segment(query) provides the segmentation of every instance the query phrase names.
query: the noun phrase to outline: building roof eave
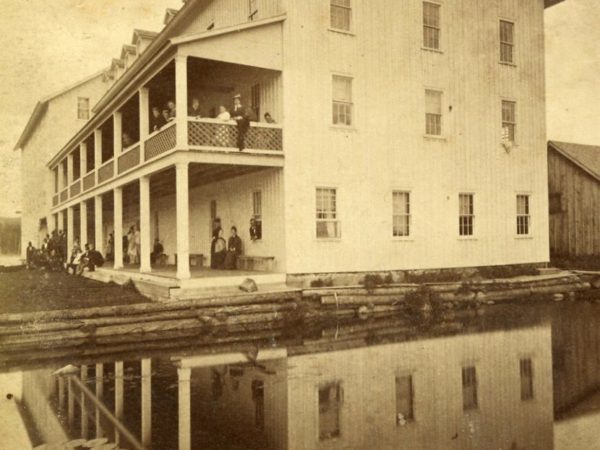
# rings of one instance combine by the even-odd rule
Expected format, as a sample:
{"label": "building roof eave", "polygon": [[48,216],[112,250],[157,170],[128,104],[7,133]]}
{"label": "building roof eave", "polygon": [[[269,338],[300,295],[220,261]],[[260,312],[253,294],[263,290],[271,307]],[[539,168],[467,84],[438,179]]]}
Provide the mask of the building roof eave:
{"label": "building roof eave", "polygon": [[548,144],[551,148],[568,160],[595,179],[600,182],[600,172],[597,172],[592,168],[587,165],[569,152],[562,148],[561,147],[562,142],[554,141],[549,141]]}

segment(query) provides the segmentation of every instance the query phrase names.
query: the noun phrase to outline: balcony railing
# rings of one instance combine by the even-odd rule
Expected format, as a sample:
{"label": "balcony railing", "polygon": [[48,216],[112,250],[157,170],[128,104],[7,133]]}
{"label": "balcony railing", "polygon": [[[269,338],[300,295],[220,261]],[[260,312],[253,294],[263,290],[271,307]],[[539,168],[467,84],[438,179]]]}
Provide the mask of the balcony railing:
{"label": "balcony railing", "polygon": [[[238,130],[235,122],[231,121],[223,121],[215,119],[189,119],[188,124],[188,141],[190,146],[201,147],[237,148],[237,144]],[[279,151],[283,151],[282,132],[282,126],[273,124],[251,123],[244,140],[244,144],[245,149]]]}
{"label": "balcony railing", "polygon": [[73,183],[70,187],[70,197],[73,197],[80,194],[81,190],[81,180],[79,179],[73,182]]}
{"label": "balcony railing", "polygon": [[125,152],[118,157],[118,173],[120,174],[140,164],[140,145],[139,143],[125,150]]}
{"label": "balcony railing", "polygon": [[150,135],[146,140],[144,146],[144,160],[146,161],[155,157],[176,147],[176,126],[175,122],[171,122],[162,129]]}
{"label": "balcony railing", "polygon": [[60,194],[60,200],[61,202],[65,202],[68,198],[68,190],[66,187]]}
{"label": "balcony railing", "polygon": [[83,190],[86,191],[94,187],[95,183],[95,173],[92,171],[85,176],[83,180]]}
{"label": "balcony railing", "polygon": [[109,180],[110,179],[114,176],[114,160],[111,159],[106,162],[99,168],[98,173],[98,182],[99,184]]}
{"label": "balcony railing", "polygon": [[55,194],[53,197],[53,198],[52,202],[53,206],[57,206],[59,202],[59,194]]}

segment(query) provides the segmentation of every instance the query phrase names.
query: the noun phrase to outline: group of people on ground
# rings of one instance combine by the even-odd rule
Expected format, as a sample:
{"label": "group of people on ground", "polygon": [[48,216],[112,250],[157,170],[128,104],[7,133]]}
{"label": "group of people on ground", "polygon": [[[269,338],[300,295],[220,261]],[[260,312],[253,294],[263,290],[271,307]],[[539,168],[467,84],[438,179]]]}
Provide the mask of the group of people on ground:
{"label": "group of people on ground", "polygon": [[230,230],[230,236],[227,242],[225,240],[223,236],[224,232],[221,226],[221,220],[217,217],[213,222],[213,226],[211,248],[211,258],[210,265],[212,269],[217,269],[234,270],[237,266],[237,259],[242,253],[242,239],[238,236],[236,227],[232,226]]}
{"label": "group of people on ground", "polygon": [[[218,113],[212,115],[216,119],[224,121],[235,120],[237,128],[237,136],[236,143],[237,147],[240,151],[244,150],[246,135],[250,126],[252,114],[247,108],[242,105],[241,96],[238,94],[233,97],[233,106],[230,111],[223,105],[219,105],[217,109]],[[155,106],[151,108],[152,114],[150,128],[152,133],[157,131],[176,118],[176,104],[173,100],[169,100],[164,109]],[[188,117],[202,118],[203,114],[199,98],[193,97],[188,108]],[[264,116],[265,123],[276,123],[270,113],[266,112]]]}
{"label": "group of people on ground", "polygon": [[66,270],[68,274],[72,272],[73,275],[81,275],[86,268],[91,272],[95,271],[95,267],[101,267],[104,263],[104,259],[101,253],[95,249],[93,244],[89,243],[85,244],[84,249],[82,249],[78,239],[75,239],[69,260],[66,265]]}

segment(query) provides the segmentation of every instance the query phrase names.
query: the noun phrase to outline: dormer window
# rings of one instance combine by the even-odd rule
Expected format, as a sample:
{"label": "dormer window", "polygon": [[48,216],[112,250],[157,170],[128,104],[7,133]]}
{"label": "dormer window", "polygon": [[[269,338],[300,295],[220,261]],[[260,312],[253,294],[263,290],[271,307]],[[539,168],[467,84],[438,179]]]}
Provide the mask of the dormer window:
{"label": "dormer window", "polygon": [[87,120],[89,119],[90,108],[89,107],[89,98],[85,97],[78,97],[78,111],[77,113],[78,119]]}

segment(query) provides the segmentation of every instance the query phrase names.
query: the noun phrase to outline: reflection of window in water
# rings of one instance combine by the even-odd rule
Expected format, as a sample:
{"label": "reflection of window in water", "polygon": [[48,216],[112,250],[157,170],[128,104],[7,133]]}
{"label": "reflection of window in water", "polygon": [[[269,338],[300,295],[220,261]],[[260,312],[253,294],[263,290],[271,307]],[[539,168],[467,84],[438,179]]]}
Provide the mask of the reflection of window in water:
{"label": "reflection of window in water", "polygon": [[478,404],[477,393],[477,383],[476,368],[473,366],[469,366],[467,367],[463,367],[462,372],[463,400],[463,407],[464,411],[477,408]]}
{"label": "reflection of window in water", "polygon": [[530,358],[520,359],[520,369],[521,391],[521,400],[529,400],[534,398],[533,387],[533,372],[532,361]]}
{"label": "reflection of window in water", "polygon": [[223,382],[221,374],[214,368],[212,371],[212,382],[211,386],[212,390],[212,396],[213,400],[218,400],[223,394]]}
{"label": "reflection of window in water", "polygon": [[396,421],[398,425],[405,425],[407,421],[410,421],[414,419],[413,403],[413,381],[411,375],[405,375],[403,376],[397,376],[395,384],[396,386]]}
{"label": "reflection of window in water", "polygon": [[255,408],[255,427],[260,430],[264,430],[264,390],[264,382],[261,380],[252,380],[252,397],[254,402]]}
{"label": "reflection of window in water", "polygon": [[340,413],[342,401],[342,388],[340,382],[336,382],[319,387],[319,439],[324,440],[334,438],[340,436]]}

